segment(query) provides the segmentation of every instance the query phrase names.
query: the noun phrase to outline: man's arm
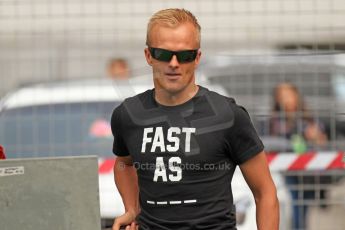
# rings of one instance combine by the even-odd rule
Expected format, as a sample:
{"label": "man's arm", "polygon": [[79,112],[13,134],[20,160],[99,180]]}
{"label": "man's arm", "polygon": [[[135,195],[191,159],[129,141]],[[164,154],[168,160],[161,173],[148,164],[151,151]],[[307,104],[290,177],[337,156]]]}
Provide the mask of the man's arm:
{"label": "man's arm", "polygon": [[279,230],[279,204],[277,196],[276,188],[272,179],[268,166],[265,153],[261,152],[247,161],[240,165],[240,168],[244,177],[254,196],[256,205],[256,214],[257,226],[259,230]]}
{"label": "man's arm", "polygon": [[131,225],[131,229],[135,229],[133,223],[136,217],[140,210],[139,205],[139,195],[138,182],[136,170],[134,166],[133,167],[133,162],[131,156],[117,156],[114,166],[114,175],[115,183],[122,198],[125,208],[125,214],[116,218],[113,226],[113,230],[117,230],[123,225]]}

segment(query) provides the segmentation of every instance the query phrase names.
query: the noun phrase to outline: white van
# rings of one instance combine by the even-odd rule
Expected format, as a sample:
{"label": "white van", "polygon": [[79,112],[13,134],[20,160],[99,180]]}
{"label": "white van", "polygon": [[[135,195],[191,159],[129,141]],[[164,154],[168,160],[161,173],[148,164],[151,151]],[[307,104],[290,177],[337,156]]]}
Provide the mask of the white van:
{"label": "white van", "polygon": [[[112,165],[116,159],[112,152],[112,137],[110,125],[110,119],[113,109],[121,103],[126,97],[134,95],[153,87],[151,81],[141,80],[121,81],[117,82],[105,79],[103,80],[98,79],[94,80],[79,80],[40,84],[21,88],[9,94],[1,100],[0,109],[0,143],[5,147],[8,158],[80,155],[99,155],[99,180],[100,204],[103,227],[110,227],[114,218],[124,213],[123,204],[113,179]],[[233,187],[234,199],[237,207],[238,230],[251,230],[256,228],[254,199],[239,170],[236,170],[233,180]],[[290,221],[289,195],[281,177],[278,173],[272,173],[277,186],[281,210],[281,230],[289,229]],[[222,87],[202,84],[207,87],[220,93],[226,95],[225,91]]]}

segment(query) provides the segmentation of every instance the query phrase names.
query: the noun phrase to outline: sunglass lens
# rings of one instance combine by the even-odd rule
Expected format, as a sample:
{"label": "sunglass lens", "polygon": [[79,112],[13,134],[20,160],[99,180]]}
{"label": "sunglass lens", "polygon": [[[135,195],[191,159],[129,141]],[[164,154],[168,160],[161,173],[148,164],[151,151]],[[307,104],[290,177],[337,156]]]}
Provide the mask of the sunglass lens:
{"label": "sunglass lens", "polygon": [[197,51],[191,50],[187,51],[182,51],[178,52],[177,57],[179,62],[182,63],[191,62],[195,60],[197,53]]}
{"label": "sunglass lens", "polygon": [[156,59],[161,61],[168,62],[170,61],[173,55],[172,52],[166,51],[168,50],[158,49],[153,49],[153,54],[152,56]]}

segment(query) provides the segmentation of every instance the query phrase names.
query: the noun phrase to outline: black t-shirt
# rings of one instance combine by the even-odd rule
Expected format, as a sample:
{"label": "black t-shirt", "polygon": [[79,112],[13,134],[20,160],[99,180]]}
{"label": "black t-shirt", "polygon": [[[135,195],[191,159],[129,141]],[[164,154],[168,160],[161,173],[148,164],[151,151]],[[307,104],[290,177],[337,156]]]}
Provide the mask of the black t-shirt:
{"label": "black t-shirt", "polygon": [[137,218],[141,230],[169,230],[174,229],[183,230],[198,229],[227,230],[236,229],[235,211],[231,186],[231,182],[236,165],[240,164],[262,151],[264,147],[255,130],[245,109],[237,105],[233,99],[218,94],[200,86],[197,94],[190,100],[180,105],[174,106],[164,106],[157,103],[154,98],[154,89],[127,99],[115,109],[112,116],[111,125],[114,137],[113,152],[118,156],[131,156],[137,171],[140,191],[139,195],[141,211]]}

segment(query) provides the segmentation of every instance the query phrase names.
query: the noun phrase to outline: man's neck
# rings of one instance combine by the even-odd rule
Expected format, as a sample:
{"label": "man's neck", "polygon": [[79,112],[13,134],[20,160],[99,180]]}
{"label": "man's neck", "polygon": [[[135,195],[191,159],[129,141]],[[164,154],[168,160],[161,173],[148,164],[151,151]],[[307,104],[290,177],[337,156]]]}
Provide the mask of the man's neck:
{"label": "man's neck", "polygon": [[186,102],[192,98],[196,95],[199,89],[199,86],[195,84],[191,84],[185,88],[181,91],[172,93],[162,89],[159,89],[155,88],[155,100],[160,104],[167,106],[174,106],[182,104]]}

